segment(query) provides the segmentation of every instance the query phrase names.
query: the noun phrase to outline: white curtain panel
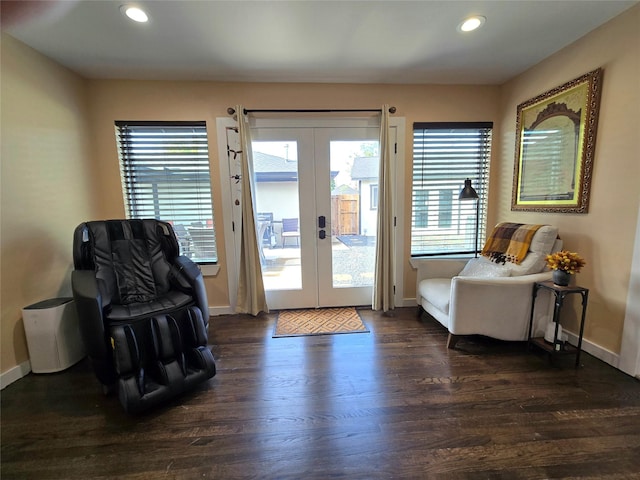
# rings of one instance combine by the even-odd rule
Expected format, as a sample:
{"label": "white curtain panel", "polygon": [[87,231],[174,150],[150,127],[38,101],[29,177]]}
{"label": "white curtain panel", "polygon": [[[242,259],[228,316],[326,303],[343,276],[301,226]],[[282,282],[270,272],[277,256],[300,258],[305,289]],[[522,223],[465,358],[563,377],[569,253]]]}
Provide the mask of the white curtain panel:
{"label": "white curtain panel", "polygon": [[250,131],[247,118],[242,105],[236,107],[240,145],[242,153],[242,170],[241,175],[242,197],[242,216],[238,291],[237,312],[242,313],[248,313],[255,316],[262,311],[268,313],[268,309],[262,275],[254,211],[254,205],[252,192],[251,151]]}
{"label": "white curtain panel", "polygon": [[394,296],[394,273],[395,269],[394,254],[394,228],[393,187],[389,128],[389,105],[383,105],[381,114],[380,137],[380,160],[378,198],[378,212],[375,275],[372,308],[376,310],[381,310],[385,313],[395,309]]}

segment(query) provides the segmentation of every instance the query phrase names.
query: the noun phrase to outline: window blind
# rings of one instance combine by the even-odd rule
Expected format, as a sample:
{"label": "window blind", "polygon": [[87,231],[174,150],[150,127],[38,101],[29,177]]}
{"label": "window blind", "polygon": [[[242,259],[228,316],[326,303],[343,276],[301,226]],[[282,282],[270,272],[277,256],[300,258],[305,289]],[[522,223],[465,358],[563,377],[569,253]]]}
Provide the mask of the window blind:
{"label": "window blind", "polygon": [[115,125],[119,154],[123,193],[128,218],[154,218],[170,222],[173,226],[179,241],[182,254],[188,256],[198,263],[216,263],[218,259],[214,226],[207,134],[205,122],[133,122],[117,121]]}
{"label": "window blind", "polygon": [[[413,168],[412,185],[411,256],[456,255],[473,254],[483,246],[485,237],[485,222],[492,123],[488,122],[472,123],[415,123],[413,130]],[[471,179],[473,188],[478,192],[479,200],[458,200],[466,178]]]}

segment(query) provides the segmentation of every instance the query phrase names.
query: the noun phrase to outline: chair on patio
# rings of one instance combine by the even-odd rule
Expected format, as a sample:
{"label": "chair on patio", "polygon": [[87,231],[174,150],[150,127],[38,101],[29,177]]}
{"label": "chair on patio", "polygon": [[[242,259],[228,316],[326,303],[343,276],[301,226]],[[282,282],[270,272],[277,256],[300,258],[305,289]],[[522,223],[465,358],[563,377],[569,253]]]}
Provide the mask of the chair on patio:
{"label": "chair on patio", "polygon": [[259,227],[262,227],[264,224],[264,228],[258,228],[262,231],[258,236],[259,243],[263,246],[272,247],[275,243],[275,235],[273,225],[273,212],[258,212],[257,215],[257,220]]}
{"label": "chair on patio", "polygon": [[267,262],[264,251],[264,244],[261,240],[264,236],[268,228],[270,228],[271,223],[266,221],[259,221],[258,226],[258,239],[260,239],[258,243],[258,247],[260,260],[262,265],[266,265]]}
{"label": "chair on patio", "polygon": [[186,228],[183,224],[174,224],[173,226],[180,248],[180,254],[191,258],[192,250],[191,245],[191,241],[190,236]]}
{"label": "chair on patio", "polygon": [[300,232],[299,231],[299,223],[298,218],[282,218],[282,230],[281,234],[282,242],[282,246],[284,249],[286,238],[296,238],[296,245],[300,246],[299,245]]}
{"label": "chair on patio", "polygon": [[192,241],[193,250],[197,258],[201,261],[212,261],[216,255],[216,249],[215,232],[210,228],[204,228],[192,227],[187,229]]}

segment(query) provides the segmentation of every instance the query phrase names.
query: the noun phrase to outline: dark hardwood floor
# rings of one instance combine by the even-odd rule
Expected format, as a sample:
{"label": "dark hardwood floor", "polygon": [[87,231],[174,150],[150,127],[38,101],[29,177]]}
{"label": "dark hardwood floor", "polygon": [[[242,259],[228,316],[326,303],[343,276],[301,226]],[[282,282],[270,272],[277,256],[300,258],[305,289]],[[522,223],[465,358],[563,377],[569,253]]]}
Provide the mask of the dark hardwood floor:
{"label": "dark hardwood floor", "polygon": [[115,397],[104,397],[86,360],[61,373],[44,375],[30,374],[1,392],[1,479],[153,479],[157,478],[214,479],[379,479],[531,479],[564,478],[615,479],[640,478],[640,382],[584,353],[581,368],[573,369],[573,356],[551,363],[543,353],[527,350],[525,343],[509,343],[480,338],[460,340],[456,351],[446,350],[447,332],[429,317],[417,318],[415,308],[402,308],[392,318],[366,310],[361,315],[372,333],[272,339],[275,315],[213,317],[209,334],[218,366],[218,375],[192,392],[157,410],[136,417],[125,414]]}

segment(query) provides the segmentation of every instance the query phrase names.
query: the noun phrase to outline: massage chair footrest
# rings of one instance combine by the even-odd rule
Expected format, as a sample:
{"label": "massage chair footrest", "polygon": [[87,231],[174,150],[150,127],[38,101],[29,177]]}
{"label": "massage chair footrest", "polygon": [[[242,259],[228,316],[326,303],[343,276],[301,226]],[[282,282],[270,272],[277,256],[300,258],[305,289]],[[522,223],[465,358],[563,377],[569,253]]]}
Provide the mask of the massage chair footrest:
{"label": "massage chair footrest", "polygon": [[118,393],[120,401],[126,411],[131,413],[144,410],[180,394],[215,375],[216,371],[215,363],[212,353],[206,345],[206,331],[200,310],[194,306],[172,315],[164,314],[126,324],[113,325],[110,329],[115,367],[118,377]]}

